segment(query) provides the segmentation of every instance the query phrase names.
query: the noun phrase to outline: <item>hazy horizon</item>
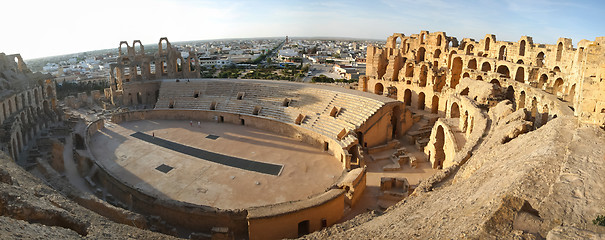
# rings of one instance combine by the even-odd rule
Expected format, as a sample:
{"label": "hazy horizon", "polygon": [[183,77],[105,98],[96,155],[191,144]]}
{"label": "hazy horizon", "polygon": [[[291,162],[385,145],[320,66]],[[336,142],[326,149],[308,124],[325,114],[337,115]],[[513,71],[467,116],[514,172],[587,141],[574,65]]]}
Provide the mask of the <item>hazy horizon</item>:
{"label": "hazy horizon", "polygon": [[496,34],[497,40],[518,41],[523,35],[532,36],[535,43],[554,44],[559,37],[573,38],[574,47],[582,39],[593,40],[597,37],[605,35],[602,12],[605,8],[605,1],[569,1],[547,0],[528,1],[516,0],[495,1],[483,0],[456,1],[434,0],[417,1],[409,0],[396,0],[371,2],[359,1],[246,1],[232,0],[219,2],[187,0],[165,1],[160,0],[106,1],[94,3],[71,0],[45,1],[32,0],[6,2],[0,19],[4,24],[3,36],[0,40],[0,51],[9,54],[20,53],[24,59],[30,59],[106,49],[117,48],[120,41],[140,40],[145,44],[157,43],[160,37],[167,37],[171,42],[202,41],[218,39],[291,37],[314,38],[353,38],[383,41],[397,31],[406,35],[416,34],[423,30],[431,32],[441,31],[460,40],[464,38],[482,39],[486,34]]}

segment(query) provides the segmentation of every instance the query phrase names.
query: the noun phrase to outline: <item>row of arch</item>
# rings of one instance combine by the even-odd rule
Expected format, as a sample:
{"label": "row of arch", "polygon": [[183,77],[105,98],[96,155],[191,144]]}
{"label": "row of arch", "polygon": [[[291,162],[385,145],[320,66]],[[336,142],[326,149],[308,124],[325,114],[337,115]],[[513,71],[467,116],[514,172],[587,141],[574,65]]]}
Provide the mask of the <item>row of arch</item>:
{"label": "row of arch", "polygon": [[158,77],[167,76],[172,73],[191,72],[198,72],[199,61],[194,57],[182,58],[184,57],[179,57],[174,60],[174,63],[170,63],[164,58],[156,62],[157,61],[144,61],[137,63],[130,64],[126,63],[125,66],[115,67],[112,70],[112,74],[118,78],[123,80],[123,82],[129,82],[136,79],[151,79],[153,76]]}
{"label": "row of arch", "polygon": [[9,146],[12,158],[16,160],[27,144],[32,141],[39,131],[46,124],[43,122],[41,123],[36,120],[42,120],[45,118],[39,118],[40,114],[51,114],[50,104],[49,104],[48,100],[43,100],[42,105],[44,107],[35,107],[31,106],[23,109],[15,116],[11,124],[10,130],[11,134]]}
{"label": "row of arch", "polygon": [[[429,111],[436,114],[439,110],[439,95],[433,95],[430,100],[430,105],[427,105],[427,95],[423,92],[419,92],[416,97],[416,101],[412,100],[413,96],[412,97],[413,93],[411,89],[405,89],[403,92],[403,98],[402,100],[406,106],[410,106],[411,108],[413,102],[415,102],[416,109]],[[376,83],[374,87],[374,93],[379,95],[383,95],[385,90],[383,83]],[[389,97],[395,99],[399,99],[399,90],[395,87],[389,87],[388,89],[389,93]]]}
{"label": "row of arch", "polygon": [[[560,72],[560,69],[557,65],[553,70],[554,76],[550,82],[547,73],[539,74],[537,79],[537,88],[552,87],[553,89],[553,93],[560,93],[564,94],[563,87],[564,80],[561,76],[557,76],[557,72]],[[481,63],[480,72],[490,72],[495,70],[495,72],[500,74],[504,77],[508,78],[512,78],[511,72],[508,65],[499,65],[494,69],[489,61],[485,61]],[[452,69],[452,82],[449,86],[455,87],[459,81],[460,77],[459,75],[462,70],[463,64],[461,57],[455,57]],[[530,83],[528,68],[527,71],[524,66],[517,66],[513,79],[518,82],[525,83]],[[476,58],[471,58],[465,65],[467,69],[478,70],[478,64]],[[468,77],[471,75],[467,72],[461,77]]]}
{"label": "row of arch", "polygon": [[[505,42],[499,45],[497,60],[506,60],[508,53],[507,43]],[[523,38],[519,43],[518,56],[523,57],[526,55],[527,41]],[[555,61],[561,61],[564,48],[562,42],[558,42],[557,46],[556,51]],[[536,63],[540,68],[543,64],[543,61],[545,57],[543,51],[541,51],[536,54]],[[491,43],[490,37],[486,37],[484,45],[484,51],[486,52],[490,51],[490,41]],[[473,44],[469,44],[466,51],[467,55],[472,55]],[[479,56],[487,57],[487,54],[483,55],[478,53],[478,57]]]}
{"label": "row of arch", "polygon": [[[407,51],[409,51],[410,41],[411,43],[412,39],[404,36],[403,34],[396,34],[392,36],[391,37],[390,47],[392,48],[399,49],[403,49]],[[418,39],[417,38],[418,44],[419,45],[426,44],[426,37],[429,33],[422,31],[424,32],[421,32]],[[435,39],[435,45],[433,46],[440,47],[441,47],[443,43],[444,35],[439,33],[438,33]]]}
{"label": "row of arch", "polygon": [[130,92],[128,93],[126,99],[124,99],[124,104],[127,104],[132,106],[137,105],[144,105],[155,104],[157,101],[159,97],[159,90],[155,90],[155,93],[153,94],[149,91],[145,91],[144,94],[140,91],[134,93],[134,94]]}
{"label": "row of arch", "polygon": [[530,113],[530,121],[534,123],[534,128],[537,128],[545,124],[550,120],[558,116],[555,114],[551,116],[550,112],[550,103],[546,102],[547,103],[541,102],[542,98],[538,96],[529,96],[523,89],[516,95],[514,87],[509,85],[506,89],[506,98],[513,103],[513,108],[516,110],[523,108],[526,108]]}
{"label": "row of arch", "polygon": [[[468,139],[473,130],[475,118],[470,114],[468,109],[464,109],[463,105],[451,98],[446,103],[446,117],[453,119],[459,119],[457,127],[465,136],[464,137]],[[434,169],[442,169],[447,158],[447,155],[445,149],[448,144],[445,137],[445,128],[440,124],[438,124],[436,130],[433,149],[434,152],[429,153],[429,162],[431,162]],[[453,135],[450,140],[456,141],[456,139]],[[453,156],[449,156],[449,159],[453,159]],[[450,150],[456,151],[459,149],[451,149]],[[450,134],[455,134],[453,130]],[[450,148],[455,148],[454,146],[450,146]],[[456,145],[462,143],[457,143]]]}
{"label": "row of arch", "polygon": [[[6,119],[13,114],[20,110],[30,106],[35,107],[40,107],[42,96],[41,91],[37,90],[40,88],[35,88],[32,90],[28,90],[14,95],[4,100],[0,106],[2,109],[0,116],[1,118],[0,125]],[[44,94],[49,97],[52,97],[53,91],[52,87],[47,86],[48,93]]]}

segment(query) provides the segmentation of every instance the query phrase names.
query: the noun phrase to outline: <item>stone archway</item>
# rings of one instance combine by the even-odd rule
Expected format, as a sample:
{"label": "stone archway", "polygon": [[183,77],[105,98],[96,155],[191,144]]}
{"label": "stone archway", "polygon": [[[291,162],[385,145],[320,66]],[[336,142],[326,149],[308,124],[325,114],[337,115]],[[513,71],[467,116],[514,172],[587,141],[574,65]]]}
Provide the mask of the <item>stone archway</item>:
{"label": "stone archway", "polygon": [[509,100],[510,100],[513,105],[513,107],[516,111],[517,108],[516,106],[515,95],[515,91],[513,87],[512,86],[508,86],[505,94],[505,98]]}
{"label": "stone archway", "polygon": [[384,88],[382,84],[381,83],[377,83],[374,88],[374,93],[378,95],[382,95],[383,93]]}
{"label": "stone archway", "polygon": [[451,107],[450,110],[450,118],[459,118],[460,116],[460,110],[458,104],[455,102],[454,102]]}
{"label": "stone archway", "polygon": [[421,91],[418,95],[418,101],[417,106],[418,110],[424,110],[425,108],[425,94],[422,92]]}
{"label": "stone archway", "polygon": [[446,158],[444,149],[445,141],[445,135],[444,130],[442,126],[437,126],[437,131],[435,137],[435,142],[434,146],[435,150],[433,166],[434,169],[441,169],[443,168],[443,164]]}
{"label": "stone archway", "polygon": [[517,108],[520,109],[525,107],[525,100],[526,96],[525,91],[521,91],[518,101]]}
{"label": "stone archway", "polygon": [[489,62],[485,62],[483,63],[482,64],[481,71],[485,72],[489,72],[493,70],[492,69],[491,66]]}
{"label": "stone archway", "polygon": [[406,106],[411,106],[411,102],[412,102],[411,100],[412,94],[410,89],[406,89],[404,92],[404,102]]}
{"label": "stone archway", "polygon": [[432,105],[431,109],[431,113],[436,114],[438,113],[439,101],[439,97],[436,95],[435,94],[432,98],[432,102],[431,105]]}
{"label": "stone archway", "polygon": [[426,87],[427,83],[427,81],[428,69],[426,65],[423,65],[421,68],[420,76],[419,81],[419,86],[422,87]]}
{"label": "stone archway", "polygon": [[504,77],[510,78],[510,72],[507,66],[505,65],[500,65],[502,66],[498,66],[497,71],[499,73],[503,75],[504,75]]}
{"label": "stone archway", "polygon": [[461,76],[462,68],[462,59],[459,57],[455,57],[457,58],[454,58],[452,66],[452,72],[450,86],[451,88],[455,88],[458,84]]}
{"label": "stone archway", "polygon": [[515,81],[523,83],[524,82],[525,82],[524,78],[525,74],[524,73],[524,69],[523,67],[519,67],[516,72],[515,79]]}
{"label": "stone archway", "polygon": [[549,118],[549,109],[547,105],[544,105],[543,108],[543,110],[541,114],[541,124],[542,126],[546,124],[548,122]]}

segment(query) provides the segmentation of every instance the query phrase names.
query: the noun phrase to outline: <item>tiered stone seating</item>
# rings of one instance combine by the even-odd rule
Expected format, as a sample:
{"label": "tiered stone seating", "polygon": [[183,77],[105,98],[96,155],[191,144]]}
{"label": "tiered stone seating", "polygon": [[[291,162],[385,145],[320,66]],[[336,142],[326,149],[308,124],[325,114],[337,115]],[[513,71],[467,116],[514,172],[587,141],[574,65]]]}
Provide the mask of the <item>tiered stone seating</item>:
{"label": "tiered stone seating", "polygon": [[[345,132],[353,131],[360,126],[379,109],[385,104],[381,101],[352,94],[314,87],[312,85],[268,83],[252,81],[208,80],[200,81],[194,80],[189,82],[163,81],[161,84],[160,95],[156,105],[156,109],[167,109],[173,101],[175,109],[189,109],[210,110],[212,103],[217,102],[215,110],[232,113],[252,115],[256,106],[263,107],[256,115],[295,125],[297,117],[301,114],[305,117],[300,125],[321,134],[339,140],[338,135],[346,128]],[[344,148],[357,140],[353,135],[345,135],[338,141]],[[339,114],[334,117],[329,114],[334,107],[341,109]],[[289,106],[285,106],[286,98],[289,102]]]}
{"label": "tiered stone seating", "polygon": [[303,89],[299,92],[303,95],[298,98],[294,98],[295,102],[291,106],[295,108],[298,108],[305,112],[310,113],[321,113],[327,108],[327,104],[333,99],[336,94],[334,92],[321,89]]}
{"label": "tiered stone seating", "polygon": [[299,113],[296,113],[296,112],[284,107],[263,106],[263,107],[259,114],[261,116],[263,116],[276,119],[283,122],[291,123],[295,122],[296,119]]}
{"label": "tiered stone seating", "polygon": [[359,127],[362,124],[379,109],[384,105],[384,103],[373,99],[369,99],[349,94],[343,93],[338,93],[329,107],[334,106],[341,108],[341,113],[336,117],[346,122],[353,124],[355,127]]}
{"label": "tiered stone seating", "polygon": [[332,117],[324,115],[320,115],[315,121],[312,125],[312,128],[316,129],[320,132],[322,132],[326,135],[335,138],[337,138],[337,136],[343,129],[344,128],[348,130],[352,130],[356,128],[350,124],[342,121]]}

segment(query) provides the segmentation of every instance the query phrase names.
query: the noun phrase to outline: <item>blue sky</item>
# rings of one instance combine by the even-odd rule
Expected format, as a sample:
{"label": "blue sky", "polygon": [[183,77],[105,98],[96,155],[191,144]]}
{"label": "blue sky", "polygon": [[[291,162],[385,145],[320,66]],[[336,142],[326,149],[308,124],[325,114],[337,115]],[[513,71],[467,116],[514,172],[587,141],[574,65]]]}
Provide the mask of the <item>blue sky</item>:
{"label": "blue sky", "polygon": [[213,1],[180,0],[174,1],[152,0],[117,0],[95,1],[58,0],[54,1],[30,0],[4,2],[0,14],[0,22],[4,22],[0,42],[0,51],[8,54],[19,53],[26,59],[107,48],[117,48],[119,41],[139,39],[144,43],[155,43],[164,36],[173,42],[177,41],[228,38],[293,36],[318,36],[367,38],[384,40],[395,31],[410,35],[426,29],[431,32],[442,31],[461,40],[466,37],[478,40],[489,34],[496,34],[497,40],[518,41],[521,36],[526,35],[533,37],[535,43],[554,44],[559,36],[572,38],[575,45],[581,39],[593,40],[598,36],[605,36],[605,1],[513,0],[494,1],[490,0],[407,0],[373,1],[239,1],[233,0]]}

